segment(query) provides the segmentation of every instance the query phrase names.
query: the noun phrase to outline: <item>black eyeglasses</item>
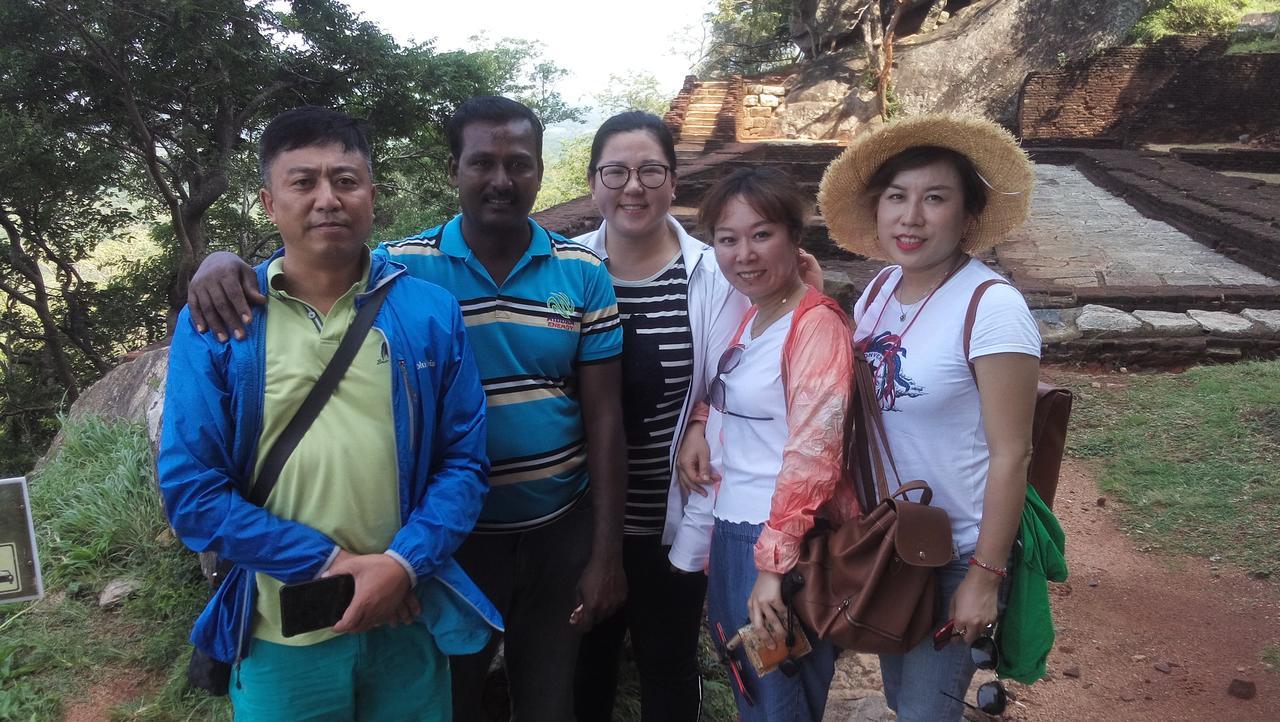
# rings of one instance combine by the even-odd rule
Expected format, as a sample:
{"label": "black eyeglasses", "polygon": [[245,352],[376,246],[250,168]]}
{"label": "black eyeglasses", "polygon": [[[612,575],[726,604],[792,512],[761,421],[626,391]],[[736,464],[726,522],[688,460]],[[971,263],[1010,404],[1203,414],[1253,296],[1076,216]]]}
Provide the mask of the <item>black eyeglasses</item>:
{"label": "black eyeglasses", "polygon": [[771,421],[774,417],[758,417],[735,413],[725,408],[726,390],[726,384],[723,377],[734,370],[740,363],[746,347],[740,342],[729,347],[722,355],[717,365],[717,374],[710,384],[708,392],[710,405],[721,413],[728,415],[750,420]]}
{"label": "black eyeglasses", "polygon": [[729,646],[728,640],[720,623],[716,622],[716,628],[720,642],[719,650],[720,663],[728,668],[741,696],[748,706],[754,707],[754,700],[746,686],[746,676],[741,664],[733,656]]}
{"label": "black eyeglasses", "polygon": [[658,189],[666,182],[670,170],[667,165],[652,163],[633,167],[617,164],[603,165],[598,167],[596,171],[601,183],[608,189],[620,189],[626,186],[634,170],[641,186],[648,189]]}

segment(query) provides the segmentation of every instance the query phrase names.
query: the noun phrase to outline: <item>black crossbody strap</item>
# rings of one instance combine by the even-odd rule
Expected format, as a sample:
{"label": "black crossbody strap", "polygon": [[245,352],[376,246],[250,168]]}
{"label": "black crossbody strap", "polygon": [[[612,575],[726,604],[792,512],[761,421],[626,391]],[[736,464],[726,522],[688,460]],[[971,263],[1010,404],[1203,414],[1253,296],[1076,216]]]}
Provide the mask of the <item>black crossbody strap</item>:
{"label": "black crossbody strap", "polygon": [[389,279],[368,295],[343,337],[335,353],[307,396],[265,457],[262,467],[250,491],[249,501],[259,506],[264,506],[286,461],[327,402],[357,354],[393,282]]}

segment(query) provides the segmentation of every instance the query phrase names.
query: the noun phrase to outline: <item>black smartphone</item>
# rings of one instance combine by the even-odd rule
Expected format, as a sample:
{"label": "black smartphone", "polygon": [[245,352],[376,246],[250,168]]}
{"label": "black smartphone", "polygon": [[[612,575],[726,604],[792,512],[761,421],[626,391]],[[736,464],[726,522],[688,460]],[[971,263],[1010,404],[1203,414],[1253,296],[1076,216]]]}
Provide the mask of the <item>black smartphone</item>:
{"label": "black smartphone", "polygon": [[281,636],[288,637],[333,626],[342,618],[354,595],[354,577],[349,574],[339,574],[283,586],[280,591]]}

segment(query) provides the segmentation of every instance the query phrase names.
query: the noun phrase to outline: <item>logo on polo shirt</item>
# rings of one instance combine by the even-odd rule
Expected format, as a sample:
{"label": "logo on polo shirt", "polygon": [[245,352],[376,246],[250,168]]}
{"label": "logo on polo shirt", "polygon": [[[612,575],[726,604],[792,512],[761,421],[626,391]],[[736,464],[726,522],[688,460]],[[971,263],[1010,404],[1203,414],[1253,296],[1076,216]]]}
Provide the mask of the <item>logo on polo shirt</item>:
{"label": "logo on polo shirt", "polygon": [[567,330],[573,330],[575,326],[573,319],[576,308],[571,298],[563,292],[555,292],[547,298],[547,308],[560,317],[547,317],[547,323],[549,327]]}
{"label": "logo on polo shirt", "polygon": [[575,310],[575,305],[566,293],[560,292],[556,292],[547,298],[547,308],[566,319],[571,319]]}

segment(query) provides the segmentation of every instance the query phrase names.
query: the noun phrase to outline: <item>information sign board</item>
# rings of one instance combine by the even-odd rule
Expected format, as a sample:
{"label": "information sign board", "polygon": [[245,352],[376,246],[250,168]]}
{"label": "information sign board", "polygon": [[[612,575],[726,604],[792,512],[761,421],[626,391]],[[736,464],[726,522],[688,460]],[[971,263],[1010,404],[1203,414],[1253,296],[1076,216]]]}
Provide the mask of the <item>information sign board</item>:
{"label": "information sign board", "polygon": [[43,594],[42,580],[38,558],[25,477],[0,479],[0,603],[18,602],[39,599]]}

